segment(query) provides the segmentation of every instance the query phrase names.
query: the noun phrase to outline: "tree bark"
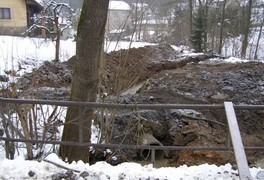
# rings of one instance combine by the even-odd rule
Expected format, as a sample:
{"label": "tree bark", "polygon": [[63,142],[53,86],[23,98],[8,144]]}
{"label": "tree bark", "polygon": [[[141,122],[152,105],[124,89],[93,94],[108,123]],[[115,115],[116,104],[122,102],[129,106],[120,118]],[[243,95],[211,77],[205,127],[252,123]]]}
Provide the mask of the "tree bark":
{"label": "tree bark", "polygon": [[221,54],[222,52],[223,37],[224,22],[225,18],[226,1],[227,0],[224,0],[223,3],[222,13],[221,18],[220,31],[219,44],[218,53]]}
{"label": "tree bark", "polygon": [[251,12],[252,4],[252,0],[249,0],[248,3],[246,13],[246,19],[244,31],[242,44],[241,55],[242,58],[245,58],[248,44],[248,37],[250,32],[250,28]]}
{"label": "tree bark", "polygon": [[60,46],[60,42],[61,30],[59,28],[59,18],[56,14],[56,12],[54,9],[54,16],[55,30],[55,34],[56,38],[55,43],[55,62],[59,62],[59,56]]}
{"label": "tree bark", "polygon": [[261,23],[258,37],[256,46],[254,56],[255,61],[258,57],[258,54],[259,44],[262,34],[263,27],[264,23],[264,9],[263,7],[262,14],[262,23]]}
{"label": "tree bark", "polygon": [[193,27],[192,28],[193,20],[192,22],[193,18],[193,5],[192,0],[189,0],[189,7],[190,11],[189,12],[189,17],[190,29],[189,30],[191,35],[192,31]]}
{"label": "tree bark", "polygon": [[[77,33],[76,60],[71,91],[71,95],[70,100],[75,101],[88,102],[95,102],[96,100],[97,89],[99,78],[99,70],[102,46],[103,44],[105,28],[106,23],[109,0],[85,0],[83,4],[81,15],[79,22]],[[82,109],[80,110],[76,107],[69,107],[67,113],[62,137],[62,141],[71,141],[78,142],[82,141],[86,143],[90,141],[91,129],[91,123],[93,116],[93,109]],[[89,147],[60,145],[60,156],[64,159],[68,159],[69,162],[81,160],[85,162],[89,162]],[[83,122],[79,129],[78,123],[79,117],[79,112],[82,114]],[[81,137],[78,130],[83,130],[83,134]]]}

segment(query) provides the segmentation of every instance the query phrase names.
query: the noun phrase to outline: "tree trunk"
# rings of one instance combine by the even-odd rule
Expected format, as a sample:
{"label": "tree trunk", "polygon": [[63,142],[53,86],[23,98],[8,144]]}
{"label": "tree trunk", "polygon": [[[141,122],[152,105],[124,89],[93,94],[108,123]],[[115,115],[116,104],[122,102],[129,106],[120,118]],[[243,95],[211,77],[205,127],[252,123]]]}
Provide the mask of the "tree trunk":
{"label": "tree trunk", "polygon": [[220,30],[219,45],[218,52],[220,55],[222,51],[223,37],[223,31],[224,25],[225,15],[226,1],[227,0],[224,0],[223,5],[222,13],[221,18]]}
{"label": "tree trunk", "polygon": [[248,37],[250,32],[250,28],[251,12],[252,4],[252,0],[249,0],[248,3],[247,9],[246,12],[246,19],[244,31],[242,44],[241,55],[242,58],[245,58],[246,54],[246,52],[248,44]]}
{"label": "tree trunk", "polygon": [[[109,0],[85,0],[83,4],[81,15],[79,22],[77,33],[76,58],[75,68],[73,76],[70,101],[95,102],[96,100],[97,89],[99,77],[99,71],[101,52],[104,36]],[[93,109],[80,110],[83,118],[83,122],[80,127],[83,129],[83,136],[79,136],[79,124],[78,126],[79,110],[76,106],[68,108],[64,129],[62,137],[62,141],[70,141],[79,142],[79,139],[85,143],[90,142],[91,129],[91,121],[93,117]],[[80,160],[85,162],[89,162],[89,147],[60,145],[60,155],[63,159],[67,158],[69,162]]]}
{"label": "tree trunk", "polygon": [[190,25],[189,30],[189,31],[190,36],[193,30],[193,25],[192,27],[193,23],[193,4],[192,0],[189,0],[189,10],[190,8],[189,17],[190,15],[189,20]]}
{"label": "tree trunk", "polygon": [[55,56],[55,62],[59,62],[60,58],[59,51],[60,53],[60,37],[61,33],[60,35],[61,32],[59,28],[59,17],[56,17],[55,23],[56,25],[56,41]]}
{"label": "tree trunk", "polygon": [[258,57],[257,55],[258,55],[259,44],[262,34],[263,27],[264,21],[264,9],[263,7],[262,14],[262,23],[261,23],[258,37],[256,46],[254,56],[255,61]]}
{"label": "tree trunk", "polygon": [[208,22],[209,12],[209,8],[211,4],[214,1],[212,0],[206,0],[204,7],[205,9],[204,8],[204,13],[203,13],[204,15],[203,19],[204,23],[203,21],[204,27],[204,43],[203,48],[204,52],[207,52],[208,50],[207,43],[208,45]]}
{"label": "tree trunk", "polygon": [[56,36],[55,43],[55,62],[59,62],[59,58],[60,42],[60,38],[61,32],[59,28],[59,18],[56,13],[56,11],[54,8],[54,15],[55,31],[56,34],[54,35]]}
{"label": "tree trunk", "polygon": [[204,37],[203,51],[206,52],[207,52],[207,39],[208,31],[207,33],[208,29],[207,25],[208,23],[208,19],[209,5],[208,0],[206,0],[204,7],[203,14],[204,14],[203,16],[204,32],[203,39]]}

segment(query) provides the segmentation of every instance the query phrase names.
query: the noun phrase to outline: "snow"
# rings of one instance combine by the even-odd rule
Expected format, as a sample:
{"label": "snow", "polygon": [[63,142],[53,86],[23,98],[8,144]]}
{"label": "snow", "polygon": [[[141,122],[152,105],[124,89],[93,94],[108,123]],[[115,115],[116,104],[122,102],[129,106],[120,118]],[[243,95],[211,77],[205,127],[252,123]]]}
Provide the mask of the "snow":
{"label": "snow", "polygon": [[[32,179],[46,179],[51,177],[51,175],[58,173],[65,173],[66,170],[58,167],[51,163],[48,163],[53,162],[67,168],[76,171],[83,172],[85,171],[89,173],[89,179],[93,180],[98,179],[102,180],[113,179],[115,180],[120,179],[130,180],[143,179],[149,179],[186,180],[237,180],[239,179],[237,170],[233,169],[231,164],[227,164],[222,166],[218,166],[214,165],[204,164],[197,166],[191,166],[189,167],[185,165],[175,168],[171,167],[161,168],[154,168],[152,164],[147,165],[143,166],[139,164],[131,162],[127,163],[123,163],[117,166],[113,166],[105,162],[98,162],[93,165],[86,164],[81,161],[75,162],[69,164],[64,162],[55,154],[51,154],[45,159],[49,161],[47,162],[43,161],[40,162],[36,161],[31,161],[25,160],[21,157],[17,157],[16,159],[12,160],[5,159],[1,161],[0,168],[0,179],[29,179],[29,172],[33,172],[34,176],[33,175]],[[264,170],[259,168],[250,168],[250,172],[254,180],[257,180],[257,174]],[[81,173],[76,173],[77,177]],[[82,179],[80,176],[78,179]]]}
{"label": "snow", "polygon": [[122,1],[109,1],[109,8],[107,9],[112,10],[125,10],[130,11],[131,9],[131,7],[126,2]]}
{"label": "snow", "polygon": [[[222,49],[222,54],[226,57],[239,57],[240,55],[242,43],[242,36],[238,36],[240,37],[236,37],[228,38],[225,43]],[[259,33],[258,35],[259,30],[257,29],[255,29],[255,31],[251,33],[250,37],[249,38],[249,42],[247,50],[247,54],[246,57],[251,60],[255,58],[254,57],[256,49],[257,40]],[[264,36],[262,35],[259,43],[257,57],[258,60],[262,60],[263,62],[264,56]]]}
{"label": "snow", "polygon": [[[55,42],[39,38],[18,37],[6,36],[0,36],[0,75],[6,74],[3,71],[15,70],[19,70],[19,63],[24,69],[18,72],[20,76],[26,72],[31,72],[32,69],[38,67],[45,61],[49,61],[54,59],[55,55]],[[149,43],[135,42],[131,43],[126,41],[121,41],[117,42],[112,40],[111,42],[107,41],[105,44],[105,51],[108,52],[119,50],[121,49],[136,48],[148,45],[155,45]],[[70,39],[65,41],[61,41],[60,48],[60,60],[65,61],[75,55],[76,49],[76,42]]]}
{"label": "snow", "polygon": [[[237,170],[233,169],[231,164],[228,164],[220,166],[205,164],[197,166],[189,166],[183,165],[179,167],[175,167],[154,168],[152,164],[143,166],[139,164],[131,162],[113,166],[105,162],[99,162],[93,165],[86,164],[80,161],[71,163],[71,164],[64,162],[55,154],[49,154],[45,159],[49,162],[43,161],[31,161],[25,160],[23,156],[18,156],[13,160],[5,159],[5,152],[1,141],[0,148],[0,179],[6,180],[9,179],[51,179],[52,174],[61,173],[65,173],[66,170],[51,163],[52,162],[68,168],[74,170],[81,172],[85,171],[89,173],[88,179],[102,179],[123,179],[128,180],[141,179],[145,179],[190,180],[196,179],[203,180],[228,180],[239,179]],[[54,42],[44,40],[44,39],[4,36],[0,36],[0,75],[6,74],[3,71],[13,70],[11,69],[18,70],[20,63],[24,69],[19,71],[19,76],[39,66],[45,61],[54,59],[55,49]],[[130,47],[141,47],[147,45],[155,45],[141,42],[132,43],[120,41],[122,42],[106,42],[105,49],[106,52],[122,49],[126,49]],[[60,57],[62,61],[65,61],[75,54],[76,44],[71,40],[61,41],[61,46]],[[258,168],[250,168],[250,172],[254,180],[260,179],[260,174],[264,174],[264,169]],[[180,47],[172,46],[176,51],[180,51],[187,55],[196,55],[192,51],[186,47]],[[225,60],[228,62],[241,62],[242,60],[231,57]],[[92,130],[94,135],[100,131],[95,126]],[[84,179],[78,175],[80,175],[80,173],[76,173],[78,179]],[[96,143],[96,137],[93,137],[92,141]],[[32,177],[29,176],[30,173]]]}

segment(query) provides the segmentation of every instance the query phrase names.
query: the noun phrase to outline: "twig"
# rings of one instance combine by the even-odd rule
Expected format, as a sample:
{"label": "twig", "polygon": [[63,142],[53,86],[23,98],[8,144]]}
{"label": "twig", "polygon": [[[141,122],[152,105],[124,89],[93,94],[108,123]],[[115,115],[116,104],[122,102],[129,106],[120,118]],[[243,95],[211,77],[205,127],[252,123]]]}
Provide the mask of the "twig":
{"label": "twig", "polygon": [[45,159],[42,161],[49,163],[50,163],[60,168],[66,169],[67,170],[71,170],[77,173],[80,173],[81,171],[68,168],[68,167],[62,165],[55,162],[50,161],[50,160]]}

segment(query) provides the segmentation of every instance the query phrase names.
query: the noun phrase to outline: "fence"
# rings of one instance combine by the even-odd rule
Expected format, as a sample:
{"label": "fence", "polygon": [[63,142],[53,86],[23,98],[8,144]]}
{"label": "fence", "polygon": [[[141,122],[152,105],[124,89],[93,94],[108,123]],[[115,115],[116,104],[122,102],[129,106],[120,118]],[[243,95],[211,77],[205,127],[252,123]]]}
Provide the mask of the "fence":
{"label": "fence", "polygon": [[[180,146],[161,146],[153,145],[155,146],[145,145],[137,145],[115,144],[104,144],[84,143],[82,138],[83,136],[83,130],[82,126],[83,122],[82,111],[83,108],[97,108],[120,109],[142,110],[145,109],[200,109],[221,109],[226,110],[228,122],[234,122],[235,114],[232,108],[236,109],[251,110],[255,110],[264,109],[264,105],[233,105],[232,103],[226,102],[223,104],[212,105],[206,104],[110,104],[106,103],[84,102],[63,101],[43,100],[16,99],[5,98],[0,98],[0,104],[13,104],[50,105],[54,105],[58,106],[67,107],[73,106],[79,108],[79,142],[60,141],[48,140],[20,139],[10,138],[4,137],[0,137],[0,141],[1,140],[8,142],[38,143],[51,144],[79,146],[91,146],[100,148],[108,148],[131,149],[140,149],[142,150],[147,149],[151,151],[151,161],[154,165],[155,161],[155,150],[176,150],[211,151],[229,151],[233,150],[236,151],[236,146],[240,146],[233,143],[233,147],[218,148],[214,147],[202,147]],[[234,135],[233,139],[234,138],[241,138],[240,135],[239,129],[235,131],[233,128],[229,128],[231,136]],[[264,151],[264,147],[244,147],[242,146],[244,150]],[[238,162],[240,157],[239,156],[237,160],[238,166],[242,163],[242,168],[249,168],[244,164],[248,162]],[[239,154],[243,156],[243,152],[235,152],[235,154]],[[236,126],[236,124],[229,124],[229,126]],[[243,174],[240,174],[240,177],[243,177]],[[246,173],[244,176],[248,176]]]}

